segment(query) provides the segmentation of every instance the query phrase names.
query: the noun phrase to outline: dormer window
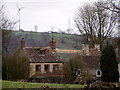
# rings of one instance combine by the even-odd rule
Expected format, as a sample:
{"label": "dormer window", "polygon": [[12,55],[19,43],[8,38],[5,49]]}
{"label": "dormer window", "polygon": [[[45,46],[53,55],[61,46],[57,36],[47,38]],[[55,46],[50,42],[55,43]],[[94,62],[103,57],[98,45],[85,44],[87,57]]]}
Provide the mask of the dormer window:
{"label": "dormer window", "polygon": [[77,69],[76,74],[78,76],[82,75],[81,74],[81,69]]}
{"label": "dormer window", "polygon": [[38,48],[37,50],[36,48],[37,53],[41,54],[45,54],[45,51],[47,50]]}
{"label": "dormer window", "polygon": [[100,69],[99,68],[96,72],[96,77],[101,77],[102,75],[102,73]]}

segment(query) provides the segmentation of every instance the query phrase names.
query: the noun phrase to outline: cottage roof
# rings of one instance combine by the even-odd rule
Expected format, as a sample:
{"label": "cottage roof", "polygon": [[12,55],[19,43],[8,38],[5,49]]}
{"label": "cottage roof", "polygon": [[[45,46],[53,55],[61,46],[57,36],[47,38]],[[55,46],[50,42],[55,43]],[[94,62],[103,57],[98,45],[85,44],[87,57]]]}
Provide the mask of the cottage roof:
{"label": "cottage roof", "polygon": [[49,47],[39,48],[41,47],[26,47],[24,50],[26,54],[27,54],[29,58],[31,63],[37,63],[35,62],[40,63],[54,63],[52,62],[57,63],[63,62],[61,57],[59,56],[55,50],[53,50]]}
{"label": "cottage roof", "polygon": [[100,56],[83,56],[83,60],[85,63],[86,65],[87,63],[88,68],[94,69],[98,69],[100,64]]}

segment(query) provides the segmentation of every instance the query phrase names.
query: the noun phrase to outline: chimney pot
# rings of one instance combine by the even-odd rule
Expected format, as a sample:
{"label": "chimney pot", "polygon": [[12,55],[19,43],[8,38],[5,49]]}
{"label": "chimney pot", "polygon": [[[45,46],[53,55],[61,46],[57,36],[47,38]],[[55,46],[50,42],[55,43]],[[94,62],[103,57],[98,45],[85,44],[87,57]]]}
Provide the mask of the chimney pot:
{"label": "chimney pot", "polygon": [[50,43],[50,47],[53,49],[56,49],[56,41],[54,40],[53,39]]}
{"label": "chimney pot", "polygon": [[24,38],[22,38],[21,43],[21,49],[25,48],[26,46],[26,42]]}
{"label": "chimney pot", "polygon": [[83,54],[88,55],[89,55],[89,45],[87,44],[83,44],[82,48],[83,52]]}

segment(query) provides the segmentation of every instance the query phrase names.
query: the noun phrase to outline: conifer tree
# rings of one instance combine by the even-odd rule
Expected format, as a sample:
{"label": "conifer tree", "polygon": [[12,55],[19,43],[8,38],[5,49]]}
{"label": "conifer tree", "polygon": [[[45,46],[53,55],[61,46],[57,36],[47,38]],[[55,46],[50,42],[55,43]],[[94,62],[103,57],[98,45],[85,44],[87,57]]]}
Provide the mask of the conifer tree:
{"label": "conifer tree", "polygon": [[112,45],[108,45],[107,43],[107,46],[103,49],[100,62],[100,68],[102,72],[102,78],[101,76],[102,81],[107,82],[119,82],[119,75],[118,68],[118,64],[116,56],[115,50]]}

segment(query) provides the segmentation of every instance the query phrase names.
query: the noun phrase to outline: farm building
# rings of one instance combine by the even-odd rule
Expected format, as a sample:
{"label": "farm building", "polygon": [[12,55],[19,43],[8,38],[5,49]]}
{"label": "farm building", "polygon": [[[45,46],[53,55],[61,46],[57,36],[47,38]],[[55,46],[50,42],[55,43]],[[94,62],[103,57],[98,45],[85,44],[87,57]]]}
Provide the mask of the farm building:
{"label": "farm building", "polygon": [[63,64],[63,60],[62,59],[57,53],[55,50],[56,46],[55,44],[56,44],[55,40],[53,40],[50,42],[51,46],[49,47],[42,47],[44,48],[36,47],[26,47],[26,43],[24,38],[22,38],[21,43],[21,47],[24,52],[25,52],[29,59],[30,63],[30,77],[34,76],[35,75],[43,77],[61,77],[61,72]]}
{"label": "farm building", "polygon": [[77,54],[82,56],[83,60],[88,67],[88,69],[93,76],[96,77],[100,77],[101,75],[100,68],[99,70],[100,66],[100,58],[101,54],[100,47],[97,43],[94,48],[89,48],[89,45],[85,44],[83,45],[82,50],[76,50],[60,49],[56,48],[56,41],[52,39],[51,43],[50,41],[50,46],[46,47],[28,47],[26,46],[26,42],[24,38],[21,41],[21,47],[24,52],[25,52],[29,59],[30,63],[30,77],[34,76],[32,75],[37,75],[43,77],[57,77],[61,78],[63,77],[62,74],[62,70],[63,64],[65,61],[64,62],[62,58],[61,58],[59,54],[67,54],[68,56],[72,56],[73,54]]}

